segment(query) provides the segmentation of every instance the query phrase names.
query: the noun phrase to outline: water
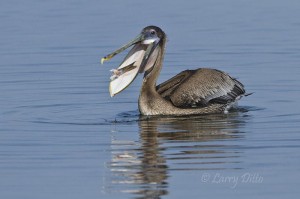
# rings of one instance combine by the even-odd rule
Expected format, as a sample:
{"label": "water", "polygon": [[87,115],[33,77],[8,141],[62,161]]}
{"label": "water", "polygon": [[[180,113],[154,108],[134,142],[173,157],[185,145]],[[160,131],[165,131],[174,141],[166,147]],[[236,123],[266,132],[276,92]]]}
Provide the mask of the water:
{"label": "water", "polygon": [[[298,104],[300,95],[300,22],[299,1],[192,1],[188,2],[178,1],[78,1],[11,1],[2,2],[0,8],[0,58],[0,197],[6,199],[29,198],[196,198],[204,197],[249,198],[295,198],[299,195],[300,109]],[[166,117],[143,118],[138,115],[137,102],[141,80],[141,76],[125,91],[111,99],[108,92],[109,70],[120,63],[124,54],[115,58],[103,66],[99,64],[100,58],[135,37],[142,28],[151,24],[159,26],[168,34],[167,52],[159,82],[163,81],[188,68],[208,67],[217,68],[227,72],[244,83],[248,92],[255,94],[241,100],[239,109],[226,115],[219,115],[176,118]]]}

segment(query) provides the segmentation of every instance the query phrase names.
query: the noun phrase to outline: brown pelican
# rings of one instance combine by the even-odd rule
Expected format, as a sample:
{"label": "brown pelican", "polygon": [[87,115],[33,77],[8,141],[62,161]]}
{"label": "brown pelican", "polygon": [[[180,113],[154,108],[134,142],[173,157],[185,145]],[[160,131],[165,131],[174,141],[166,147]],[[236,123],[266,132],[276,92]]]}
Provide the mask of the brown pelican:
{"label": "brown pelican", "polygon": [[134,46],[117,69],[113,69],[109,89],[111,97],[122,91],[134,80],[138,73],[144,73],[144,76],[139,98],[139,110],[142,115],[188,115],[218,113],[226,113],[230,107],[234,105],[236,101],[245,95],[244,85],[227,74],[219,70],[206,68],[201,68],[194,70],[186,70],[178,74],[172,78],[158,85],[156,83],[158,77],[161,69],[164,56],[166,41],[166,35],[159,27],[153,26],[149,26],[144,28],[140,34],[133,40],[119,49],[101,59],[101,63],[112,58],[112,57],[133,45]]}

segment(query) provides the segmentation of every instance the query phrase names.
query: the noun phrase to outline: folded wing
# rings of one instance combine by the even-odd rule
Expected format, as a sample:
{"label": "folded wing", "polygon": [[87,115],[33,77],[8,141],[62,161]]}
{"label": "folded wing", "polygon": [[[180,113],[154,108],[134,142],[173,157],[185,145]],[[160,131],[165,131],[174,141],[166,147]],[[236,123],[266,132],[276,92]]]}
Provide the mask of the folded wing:
{"label": "folded wing", "polygon": [[213,69],[209,69],[203,68],[204,69],[192,70],[187,70],[180,73],[174,77],[161,84],[157,86],[157,91],[161,96],[170,101],[177,107],[183,108],[198,107],[205,107],[214,104],[228,104],[238,99],[245,94],[244,85],[227,74],[221,71]]}

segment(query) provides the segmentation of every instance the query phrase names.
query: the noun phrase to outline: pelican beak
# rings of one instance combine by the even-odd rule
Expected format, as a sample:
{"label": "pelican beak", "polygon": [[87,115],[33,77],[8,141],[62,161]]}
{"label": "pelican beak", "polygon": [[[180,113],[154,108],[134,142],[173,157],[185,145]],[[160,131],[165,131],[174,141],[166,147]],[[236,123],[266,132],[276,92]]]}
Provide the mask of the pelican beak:
{"label": "pelican beak", "polygon": [[118,68],[111,70],[112,76],[110,77],[111,81],[109,87],[110,96],[112,97],[127,88],[131,84],[138,74],[143,72],[147,70],[153,66],[157,57],[159,49],[155,50],[158,45],[158,39],[151,39],[147,38],[145,34],[141,33],[141,34],[127,44],[123,46],[117,50],[106,56],[101,59],[101,63],[109,60],[116,55],[120,53],[131,46],[134,45]]}
{"label": "pelican beak", "polygon": [[104,61],[108,61],[116,55],[120,53],[128,48],[133,45],[141,41],[142,41],[143,37],[142,33],[141,35],[140,33],[136,38],[131,41],[115,51],[109,54],[101,59],[101,64],[105,63],[104,62]]}

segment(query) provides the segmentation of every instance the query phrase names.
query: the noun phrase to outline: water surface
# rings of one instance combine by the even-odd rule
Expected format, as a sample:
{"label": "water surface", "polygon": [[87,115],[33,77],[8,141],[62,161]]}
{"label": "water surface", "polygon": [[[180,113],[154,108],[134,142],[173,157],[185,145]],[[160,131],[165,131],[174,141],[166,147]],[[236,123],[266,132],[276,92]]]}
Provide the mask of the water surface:
{"label": "water surface", "polygon": [[[300,95],[300,46],[299,1],[192,1],[188,3],[180,1],[152,1],[147,3],[139,1],[78,1],[66,2],[57,0],[45,2],[32,0],[24,2],[13,0],[1,2],[0,11],[0,58],[0,197],[8,199],[27,198],[196,198],[204,197],[209,198],[223,197],[234,198],[295,198],[299,195],[300,109],[298,104]],[[143,27],[154,24],[161,27],[168,35],[167,51],[159,82],[166,80],[183,70],[204,67],[217,68],[227,72],[245,84],[247,91],[255,94],[241,100],[239,109],[224,115],[181,117],[141,117],[138,112],[137,101],[142,77],[138,78],[128,89],[111,99],[108,92],[110,69],[117,66],[125,54],[118,56],[103,66],[99,64],[100,58],[136,36]]]}

